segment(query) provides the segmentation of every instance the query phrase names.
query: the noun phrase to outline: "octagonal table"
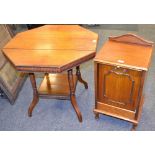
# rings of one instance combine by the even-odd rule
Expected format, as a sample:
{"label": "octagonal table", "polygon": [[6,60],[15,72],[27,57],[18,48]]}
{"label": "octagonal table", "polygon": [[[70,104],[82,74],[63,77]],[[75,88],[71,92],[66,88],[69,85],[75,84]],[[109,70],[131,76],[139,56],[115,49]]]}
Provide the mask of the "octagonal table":
{"label": "octagonal table", "polygon": [[[19,33],[3,48],[3,52],[7,58],[11,61],[18,71],[25,72],[29,73],[29,75],[33,90],[33,98],[32,102],[29,107],[28,111],[28,115],[32,117],[32,112],[39,100],[39,97],[47,98],[66,99],[71,100],[72,105],[77,115],[80,122],[82,122],[82,116],[77,104],[76,99],[75,93],[76,87],[78,81],[84,84],[85,88],[88,89],[88,84],[82,79],[80,71],[80,64],[92,59],[95,55],[98,36],[97,34],[88,30],[77,25],[45,25],[45,26]],[[35,72],[41,72],[45,73],[44,78],[38,89],[37,87],[35,77]],[[73,74],[73,68],[76,67],[76,74]],[[61,72],[67,71],[67,74],[61,73]]]}

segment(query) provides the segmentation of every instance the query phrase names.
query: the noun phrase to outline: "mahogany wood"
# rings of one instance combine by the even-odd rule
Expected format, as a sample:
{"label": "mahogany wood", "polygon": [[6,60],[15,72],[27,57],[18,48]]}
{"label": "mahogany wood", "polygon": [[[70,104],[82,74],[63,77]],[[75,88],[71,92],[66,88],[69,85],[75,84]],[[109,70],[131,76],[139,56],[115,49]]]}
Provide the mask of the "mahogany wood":
{"label": "mahogany wood", "polygon": [[[5,48],[18,49],[24,49],[29,50],[33,49],[38,50],[42,49],[46,50],[51,49],[61,50],[68,49],[73,50],[75,49],[81,51],[86,51],[91,50],[89,51],[94,51],[95,48],[96,50],[97,37],[99,36],[95,33],[79,26],[77,25],[46,25],[41,27],[26,31],[27,32],[22,32],[16,35],[16,37],[8,43],[5,47]],[[39,41],[38,39],[39,37]]]}
{"label": "mahogany wood", "polygon": [[[22,50],[16,49],[4,49],[5,56],[14,64],[19,71],[34,72],[32,71],[41,72],[50,72],[59,73],[73,67],[78,65],[91,59],[95,56],[95,48],[94,51],[90,51],[68,50],[42,50],[44,49],[38,50],[26,50],[20,49]],[[22,53],[20,54],[19,55],[19,50]],[[30,58],[31,56],[31,60]]]}
{"label": "mahogany wood", "polygon": [[[132,69],[133,70],[145,70],[147,71],[149,67],[152,51],[152,47],[154,45],[149,42],[148,42],[147,47],[137,43],[137,37],[134,35],[132,35],[132,39],[134,36],[135,39],[134,40],[133,38],[131,43],[130,40],[131,35],[129,36],[127,35],[123,35],[121,39],[121,36],[116,40],[117,37],[114,38],[116,39],[112,39],[112,37],[107,41],[106,42],[99,53],[96,55],[95,60],[97,62],[99,62],[105,64],[111,64],[117,66],[119,66]],[[123,42],[124,36],[125,36],[125,42]],[[127,43],[127,41],[129,37],[129,41]],[[136,40],[136,43],[133,42]],[[150,43],[151,45],[149,45]]]}
{"label": "mahogany wood", "polygon": [[[18,71],[27,72],[29,73],[33,89],[33,94],[34,94],[32,103],[30,105],[28,112],[29,116],[31,116],[32,112],[40,97],[46,98],[69,99],[71,100],[71,102],[80,122],[82,122],[82,116],[77,104],[75,95],[76,85],[78,81],[84,85],[87,90],[88,84],[82,79],[79,66],[83,63],[91,59],[95,56],[97,42],[98,38],[97,34],[88,30],[77,25],[45,25],[45,26],[19,33],[3,48],[3,52],[5,55],[16,68]],[[35,79],[34,72],[41,72],[45,73],[45,76],[38,90],[37,91]],[[54,77],[51,77],[53,73],[60,73],[64,71],[68,71],[68,75],[55,75],[55,81],[53,82]],[[76,75],[73,75],[72,70],[73,67],[76,67]],[[53,84],[56,83],[56,85]]]}
{"label": "mahogany wood", "polygon": [[[97,34],[81,27],[77,25],[47,25],[41,27],[17,34],[3,49],[3,51],[7,58],[15,65],[18,70],[30,72],[33,71],[42,72],[45,68],[45,72],[61,72],[71,68],[72,67],[77,66],[86,61],[87,61],[95,56],[96,47],[98,36]],[[19,54],[19,50],[20,52],[22,54]]]}
{"label": "mahogany wood", "polygon": [[76,69],[77,80],[79,80],[79,82],[83,83],[85,87],[85,89],[88,89],[88,85],[87,82],[86,82],[82,79],[80,70],[80,66],[77,66]]}
{"label": "mahogany wood", "polygon": [[33,91],[33,99],[29,107],[28,111],[28,115],[31,117],[32,116],[32,112],[37,103],[38,103],[39,99],[39,95],[38,94],[36,82],[34,73],[29,73],[30,80],[32,85]]}
{"label": "mahogany wood", "polygon": [[95,118],[99,118],[99,114],[103,114],[119,118],[133,123],[132,130],[135,130],[138,124],[142,112],[143,100],[144,99],[143,94],[143,88],[146,75],[146,71],[148,70],[152,53],[152,49],[153,43],[145,40],[135,35],[131,34],[127,34],[122,36],[114,37],[110,37],[108,41],[104,45],[100,51],[96,56],[94,60],[94,65],[95,71],[94,69],[95,83],[95,106],[94,110]]}
{"label": "mahogany wood", "polygon": [[139,94],[139,90],[142,73],[139,71],[132,70],[114,66],[106,65],[99,64],[99,71],[98,69],[99,74],[98,81],[99,79],[98,84],[100,84],[98,92],[98,101],[103,102],[108,102],[108,104],[135,111],[134,110],[136,109],[136,105],[138,98]]}
{"label": "mahogany wood", "polygon": [[[70,99],[70,92],[68,80],[68,75],[63,73],[64,74],[48,74],[48,75],[46,74],[38,90],[39,92],[39,96],[40,96],[44,97],[43,96],[47,97],[48,96],[50,98],[57,98],[59,95],[60,99]],[[77,84],[77,79],[76,75],[73,75],[73,79],[75,84]],[[76,88],[76,85],[75,86]]]}
{"label": "mahogany wood", "polygon": [[72,105],[77,115],[80,122],[82,122],[82,115],[77,105],[75,94],[75,86],[73,78],[72,68],[71,70],[68,70],[68,79],[70,91],[70,97]]}
{"label": "mahogany wood", "polygon": [[134,44],[148,46],[153,46],[153,42],[146,40],[145,39],[134,34],[129,34],[131,33],[127,34],[126,34],[119,36],[113,37],[115,36],[109,37],[109,40],[121,42],[125,43]]}

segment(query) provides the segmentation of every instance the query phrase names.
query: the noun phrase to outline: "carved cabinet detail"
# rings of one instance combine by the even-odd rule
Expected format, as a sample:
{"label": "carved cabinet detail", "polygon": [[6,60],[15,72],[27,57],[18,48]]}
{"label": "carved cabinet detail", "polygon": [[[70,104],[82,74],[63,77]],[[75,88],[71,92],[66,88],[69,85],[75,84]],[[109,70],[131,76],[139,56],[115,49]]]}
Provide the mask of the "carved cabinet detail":
{"label": "carved cabinet detail", "polygon": [[134,111],[136,107],[136,103],[138,99],[138,96],[140,87],[140,83],[142,72],[136,71],[131,70],[118,67],[119,66],[113,67],[115,66],[105,65],[99,64],[98,73],[99,71],[99,76],[98,85],[100,85],[100,87],[98,87],[98,92],[99,92],[98,96],[98,100],[101,102],[105,102],[108,104],[113,105],[119,107],[123,107]]}

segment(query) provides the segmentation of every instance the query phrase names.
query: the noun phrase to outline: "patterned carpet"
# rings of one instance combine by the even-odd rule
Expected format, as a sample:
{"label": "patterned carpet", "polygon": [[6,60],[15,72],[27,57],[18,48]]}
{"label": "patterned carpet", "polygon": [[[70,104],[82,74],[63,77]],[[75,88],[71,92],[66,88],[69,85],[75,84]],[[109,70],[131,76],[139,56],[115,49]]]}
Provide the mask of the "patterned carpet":
{"label": "patterned carpet", "polygon": [[[90,131],[94,130],[107,131],[129,131],[131,128],[131,123],[111,117],[103,115],[101,115],[99,120],[95,120],[93,112],[94,104],[94,87],[93,64],[92,60],[81,65],[81,70],[83,78],[87,81],[89,86],[88,90],[85,90],[82,84],[78,83],[76,95],[78,104],[83,116],[83,122],[79,123],[75,113],[69,101],[56,100],[52,99],[41,99],[35,109],[34,109],[32,118],[27,117],[27,110],[30,103],[32,99],[32,91],[29,79],[27,79],[16,101],[15,105],[10,105],[8,101],[4,99],[0,99],[0,130],[12,130],[21,131],[25,130],[28,131],[45,130],[43,131],[52,130],[57,130],[61,131],[63,130],[72,131],[85,130]],[[146,81],[145,86],[145,98],[142,115],[140,122],[136,130],[155,130],[155,94],[154,96],[155,88],[155,54],[153,54],[152,60]],[[147,39],[155,42],[155,25],[108,25],[108,29],[106,25],[102,25],[104,26],[88,27],[88,28],[95,32],[99,34],[99,40],[97,50],[98,51],[106,40],[108,36],[118,35],[131,32],[139,35]],[[38,85],[41,79],[39,74],[38,75],[37,81]]]}

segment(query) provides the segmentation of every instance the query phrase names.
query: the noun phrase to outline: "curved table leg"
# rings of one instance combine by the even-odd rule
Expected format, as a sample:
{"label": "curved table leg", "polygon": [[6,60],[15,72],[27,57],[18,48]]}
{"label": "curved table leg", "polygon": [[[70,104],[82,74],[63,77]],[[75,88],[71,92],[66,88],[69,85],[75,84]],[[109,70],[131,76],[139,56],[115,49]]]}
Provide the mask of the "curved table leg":
{"label": "curved table leg", "polygon": [[33,90],[33,99],[29,107],[28,112],[28,116],[31,117],[32,116],[32,112],[37,103],[38,103],[39,99],[37,88],[36,83],[35,77],[34,73],[29,73],[29,75],[31,83]]}
{"label": "curved table leg", "polygon": [[70,97],[72,105],[77,115],[79,121],[82,122],[82,115],[78,107],[76,100],[75,91],[74,87],[75,87],[73,79],[73,74],[72,69],[68,71],[68,79],[70,91]]}
{"label": "curved table leg", "polygon": [[88,86],[87,82],[82,79],[80,70],[80,66],[77,66],[76,69],[76,74],[78,81],[84,84],[86,90],[87,88],[88,90]]}

